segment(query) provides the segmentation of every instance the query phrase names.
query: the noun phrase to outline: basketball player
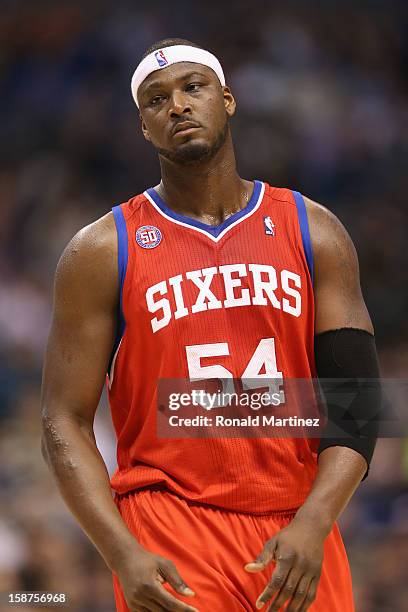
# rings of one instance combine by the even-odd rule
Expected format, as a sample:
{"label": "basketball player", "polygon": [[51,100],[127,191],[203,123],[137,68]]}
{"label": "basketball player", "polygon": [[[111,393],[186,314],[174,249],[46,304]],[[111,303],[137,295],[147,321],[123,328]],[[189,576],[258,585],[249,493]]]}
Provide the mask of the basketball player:
{"label": "basketball player", "polygon": [[[354,609],[349,566],[336,521],[367,472],[375,443],[356,430],[353,436],[318,440],[299,438],[210,438],[172,439],[158,436],[156,429],[157,387],[158,379],[258,378],[379,377],[372,325],[361,294],[356,252],[346,230],[332,213],[297,192],[238,177],[229,123],[237,107],[217,58],[188,40],[168,39],[149,48],[132,78],[132,93],[140,112],[142,135],[158,150],[162,182],[129,200],[79,232],[65,250],[56,271],[54,313],[45,362],[43,386],[43,451],[65,501],[112,571],[117,611],[231,612],[258,609],[327,612],[350,612]],[[107,371],[109,399],[118,440],[118,468],[111,481],[95,443],[93,420]],[[349,408],[355,421],[369,419],[363,400]]]}

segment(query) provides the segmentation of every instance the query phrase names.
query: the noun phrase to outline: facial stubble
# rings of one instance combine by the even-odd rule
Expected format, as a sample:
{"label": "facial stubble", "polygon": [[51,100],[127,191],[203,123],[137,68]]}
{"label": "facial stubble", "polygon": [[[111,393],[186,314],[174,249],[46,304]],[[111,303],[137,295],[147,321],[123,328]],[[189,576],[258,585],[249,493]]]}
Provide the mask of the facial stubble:
{"label": "facial stubble", "polygon": [[226,140],[228,132],[228,120],[226,120],[222,129],[218,134],[215,140],[212,144],[206,144],[198,143],[193,141],[185,143],[176,150],[172,151],[167,149],[157,148],[157,151],[159,155],[173,162],[185,165],[191,165],[211,160],[223,146]]}

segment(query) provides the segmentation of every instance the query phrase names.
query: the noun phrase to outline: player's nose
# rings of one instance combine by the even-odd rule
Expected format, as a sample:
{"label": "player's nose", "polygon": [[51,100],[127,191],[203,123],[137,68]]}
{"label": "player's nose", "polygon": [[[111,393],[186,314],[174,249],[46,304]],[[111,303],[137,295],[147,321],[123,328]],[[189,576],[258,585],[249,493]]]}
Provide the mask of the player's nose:
{"label": "player's nose", "polygon": [[180,91],[174,91],[170,99],[169,109],[169,113],[172,118],[180,116],[187,113],[191,112],[191,107],[188,101],[187,97],[184,92]]}

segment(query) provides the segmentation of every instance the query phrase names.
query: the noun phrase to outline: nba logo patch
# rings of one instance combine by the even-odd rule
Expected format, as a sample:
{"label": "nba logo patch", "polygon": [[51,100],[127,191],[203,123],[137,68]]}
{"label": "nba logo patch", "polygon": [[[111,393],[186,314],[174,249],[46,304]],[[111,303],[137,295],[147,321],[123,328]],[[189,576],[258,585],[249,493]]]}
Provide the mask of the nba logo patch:
{"label": "nba logo patch", "polygon": [[270,216],[266,216],[262,219],[264,220],[264,224],[265,234],[275,236],[275,226]]}
{"label": "nba logo patch", "polygon": [[162,239],[162,233],[157,227],[148,225],[146,226],[141,226],[136,232],[136,240],[139,245],[140,246],[145,249],[151,249],[157,247],[160,243]]}
{"label": "nba logo patch", "polygon": [[164,54],[163,50],[159,50],[155,52],[154,55],[159,66],[161,68],[169,64]]}

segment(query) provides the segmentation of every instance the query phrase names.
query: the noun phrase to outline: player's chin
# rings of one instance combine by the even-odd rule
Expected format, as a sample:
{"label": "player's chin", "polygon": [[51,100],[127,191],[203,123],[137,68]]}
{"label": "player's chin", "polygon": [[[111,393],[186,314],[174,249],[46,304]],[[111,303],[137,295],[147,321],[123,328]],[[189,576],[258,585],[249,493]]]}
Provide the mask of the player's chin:
{"label": "player's chin", "polygon": [[204,159],[208,157],[211,150],[210,144],[202,139],[192,139],[180,144],[175,151],[175,155],[180,161],[184,161],[186,163],[199,161]]}

